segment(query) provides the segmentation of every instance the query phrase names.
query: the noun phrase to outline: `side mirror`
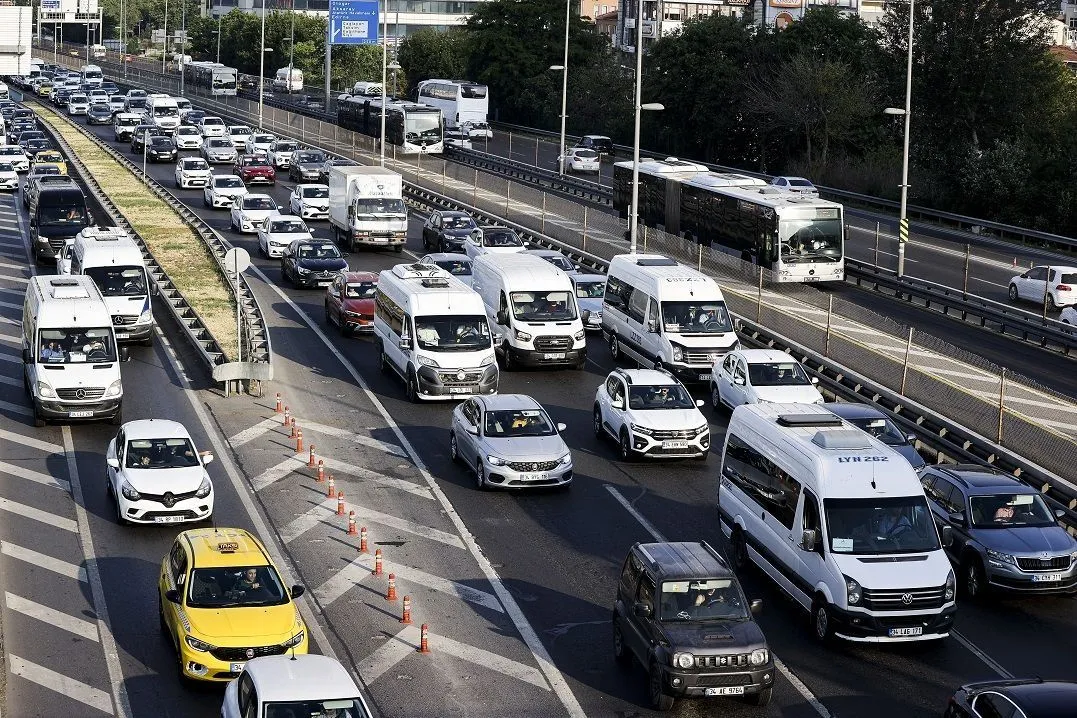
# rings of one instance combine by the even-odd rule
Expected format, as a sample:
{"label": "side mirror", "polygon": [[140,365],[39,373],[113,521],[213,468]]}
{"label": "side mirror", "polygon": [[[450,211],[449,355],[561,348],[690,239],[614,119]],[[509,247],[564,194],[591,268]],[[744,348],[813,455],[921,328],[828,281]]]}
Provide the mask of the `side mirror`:
{"label": "side mirror", "polygon": [[704,400],[696,400],[695,403],[696,407],[703,407],[705,403]]}
{"label": "side mirror", "polygon": [[917,438],[915,434],[906,434],[906,439],[909,444],[914,444],[917,440]]}
{"label": "side mirror", "polygon": [[745,380],[744,378],[739,376],[735,376],[733,380],[734,385],[743,386],[745,385]]}
{"label": "side mirror", "polygon": [[1060,519],[1063,518],[1066,514],[1065,510],[1059,509],[1057,509],[1053,512],[1055,517]]}
{"label": "side mirror", "polygon": [[805,529],[802,533],[800,548],[806,551],[814,551],[814,550],[819,538],[818,531],[815,529]]}
{"label": "side mirror", "polygon": [[658,333],[658,324],[656,320],[648,320],[648,333]]}
{"label": "side mirror", "polygon": [[204,466],[210,464],[215,458],[213,454],[209,452],[203,452],[201,456],[201,462]]}
{"label": "side mirror", "polygon": [[563,432],[567,429],[567,425],[563,423],[557,423],[557,428],[558,432]]}
{"label": "side mirror", "polygon": [[943,526],[941,533],[941,539],[943,546],[950,546],[954,540],[953,530],[951,526]]}
{"label": "side mirror", "polygon": [[305,587],[297,584],[292,586],[289,590],[290,595],[292,599],[300,598],[305,592]]}
{"label": "side mirror", "polygon": [[120,362],[126,362],[130,360],[130,348],[125,346],[120,348],[119,352]]}
{"label": "side mirror", "polygon": [[964,512],[951,512],[948,517],[950,522],[959,525],[964,526],[966,520]]}
{"label": "side mirror", "polygon": [[402,350],[408,351],[412,348],[410,336],[405,335],[401,337],[398,343],[398,347]]}
{"label": "side mirror", "polygon": [[644,618],[651,618],[653,615],[653,606],[641,602],[637,602],[634,606],[634,613],[637,617]]}
{"label": "side mirror", "polygon": [[617,399],[612,401],[611,405],[614,409],[623,410],[624,408],[624,403],[623,399]]}
{"label": "side mirror", "polygon": [[181,603],[179,591],[174,589],[166,591],[165,598],[170,602],[178,605]]}
{"label": "side mirror", "polygon": [[478,435],[478,428],[473,425],[466,425],[465,430],[468,434],[476,436]]}
{"label": "side mirror", "polygon": [[120,463],[117,457],[111,457],[106,459],[106,462],[109,467],[116,469],[120,468]]}
{"label": "side mirror", "polygon": [[818,377],[811,377],[811,384],[815,385],[819,385],[819,381]]}
{"label": "side mirror", "polygon": [[753,615],[757,615],[761,612],[763,605],[762,599],[752,599],[750,602],[750,610]]}
{"label": "side mirror", "polygon": [[24,348],[22,351],[22,359],[25,364],[33,363],[34,360],[33,353],[30,349]]}
{"label": "side mirror", "polygon": [[346,257],[350,256],[348,252],[342,252],[340,253],[342,258],[346,258]]}
{"label": "side mirror", "polygon": [[504,310],[499,310],[496,314],[496,319],[498,324],[504,326],[508,326],[509,322],[507,312]]}

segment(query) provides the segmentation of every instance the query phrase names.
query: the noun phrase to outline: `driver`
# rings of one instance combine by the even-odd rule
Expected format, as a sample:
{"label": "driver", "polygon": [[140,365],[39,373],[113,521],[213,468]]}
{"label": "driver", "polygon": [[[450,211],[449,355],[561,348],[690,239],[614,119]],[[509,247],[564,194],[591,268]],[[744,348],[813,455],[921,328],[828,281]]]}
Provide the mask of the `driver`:
{"label": "driver", "polygon": [[879,525],[879,530],[881,535],[889,537],[895,537],[914,527],[900,507],[893,507],[886,510]]}

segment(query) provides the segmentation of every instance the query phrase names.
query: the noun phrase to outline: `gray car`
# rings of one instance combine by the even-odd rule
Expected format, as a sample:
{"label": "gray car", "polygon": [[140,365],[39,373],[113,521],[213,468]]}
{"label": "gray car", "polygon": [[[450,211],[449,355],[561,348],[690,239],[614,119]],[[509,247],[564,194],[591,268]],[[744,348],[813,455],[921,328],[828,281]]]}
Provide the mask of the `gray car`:
{"label": "gray car", "polygon": [[545,260],[565,272],[571,274],[579,271],[579,267],[567,257],[557,250],[545,249],[528,249],[523,253],[537,256]]}
{"label": "gray car", "polygon": [[300,150],[293,155],[288,175],[290,179],[299,182],[318,182],[320,171],[327,158],[321,150]]}
{"label": "gray car", "polygon": [[501,394],[468,399],[457,406],[453,412],[450,432],[450,455],[453,460],[464,464],[473,471],[478,489],[569,486],[573,476],[572,456],[560,433],[566,429],[564,424],[554,424],[542,406],[533,397],[517,394]]}
{"label": "gray car", "polygon": [[419,265],[431,265],[439,267],[452,274],[455,278],[473,289],[473,275],[472,260],[466,255],[460,253],[436,252],[424,256],[420,261]]}
{"label": "gray car", "polygon": [[889,416],[880,410],[870,405],[852,402],[835,402],[822,404],[826,409],[870,434],[898,452],[907,459],[917,473],[925,467],[926,462],[913,445],[916,440],[915,435],[904,433]]}
{"label": "gray car", "polygon": [[602,307],[606,284],[606,276],[601,274],[583,274],[575,273],[570,275],[574,288],[584,327],[587,331],[601,331]]}
{"label": "gray car", "polygon": [[941,527],[952,527],[953,539],[945,549],[959,573],[961,586],[969,599],[981,599],[991,590],[1028,594],[1077,593],[1077,541],[1056,523],[1063,511],[1052,512],[1038,490],[1022,483],[1008,474],[986,467],[959,464],[928,466],[920,476],[936,522]]}

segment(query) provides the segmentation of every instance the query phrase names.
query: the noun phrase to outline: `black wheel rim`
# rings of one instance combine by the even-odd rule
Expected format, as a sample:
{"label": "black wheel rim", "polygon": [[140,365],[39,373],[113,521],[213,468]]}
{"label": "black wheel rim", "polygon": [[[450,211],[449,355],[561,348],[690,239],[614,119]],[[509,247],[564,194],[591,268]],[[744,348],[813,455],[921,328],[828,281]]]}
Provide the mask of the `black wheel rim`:
{"label": "black wheel rim", "polygon": [[596,435],[600,435],[602,426],[601,425],[601,414],[597,411],[595,411],[593,419],[593,425],[594,431]]}
{"label": "black wheel rim", "polygon": [[629,450],[630,450],[628,437],[626,435],[622,435],[620,443],[621,452],[622,458],[627,459],[629,455]]}
{"label": "black wheel rim", "polygon": [[458,452],[457,441],[455,435],[450,435],[450,455],[451,459],[455,461],[458,457]]}
{"label": "black wheel rim", "polygon": [[816,611],[816,617],[815,624],[816,634],[818,638],[822,639],[826,637],[828,630],[828,617],[825,606],[819,606]]}
{"label": "black wheel rim", "polygon": [[615,620],[613,629],[614,649],[615,656],[620,657],[624,655],[623,635]]}
{"label": "black wheel rim", "polygon": [[967,572],[966,585],[967,590],[970,597],[974,597],[978,595],[980,590],[980,585],[978,573],[976,565],[971,563]]}

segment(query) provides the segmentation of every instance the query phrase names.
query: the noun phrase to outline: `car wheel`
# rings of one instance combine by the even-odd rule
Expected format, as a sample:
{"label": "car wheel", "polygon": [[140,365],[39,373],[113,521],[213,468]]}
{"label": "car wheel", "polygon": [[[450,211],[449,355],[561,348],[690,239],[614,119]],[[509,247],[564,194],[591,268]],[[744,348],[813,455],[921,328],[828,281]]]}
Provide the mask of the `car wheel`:
{"label": "car wheel", "polygon": [[674,706],[674,698],[664,692],[664,687],[662,683],[662,673],[660,667],[656,662],[652,662],[649,668],[649,696],[651,708],[657,711],[667,712]]}
{"label": "car wheel", "polygon": [[502,364],[505,371],[514,371],[517,367],[516,362],[512,355],[511,348],[506,344],[503,349],[503,359]]}
{"label": "car wheel", "polygon": [[1008,294],[1010,301],[1015,302],[1019,301],[1019,297],[1018,290],[1015,284],[1009,284]]}
{"label": "car wheel", "polygon": [[746,570],[749,566],[750,559],[748,553],[746,543],[742,529],[738,527],[733,530],[731,541],[732,547],[732,562],[735,570],[740,573]]}
{"label": "car wheel", "polygon": [[984,599],[987,593],[988,586],[982,563],[978,557],[969,557],[963,562],[962,569],[963,585],[965,596],[971,601],[978,601]]}
{"label": "car wheel", "polygon": [[327,301],[324,305],[325,317],[325,324],[330,327],[332,326],[332,322],[331,315]]}
{"label": "car wheel", "polygon": [[[265,258],[269,259],[270,257],[267,246],[263,246],[259,241],[259,251],[261,255]],[[327,315],[328,317],[328,312]]]}
{"label": "car wheel", "polygon": [[1058,307],[1053,294],[1047,293],[1047,306],[1050,311],[1057,311]]}
{"label": "car wheel", "polygon": [[596,405],[593,412],[593,428],[596,439],[601,439],[604,433],[601,409]]}
{"label": "car wheel", "polygon": [[621,358],[621,354],[619,346],[619,342],[616,334],[611,334],[609,340],[609,347],[611,358],[617,363]]}
{"label": "car wheel", "polygon": [[833,629],[830,610],[825,600],[818,596],[813,602],[812,609],[811,625],[814,638],[820,643],[827,643],[830,639],[832,635]]}
{"label": "car wheel", "polygon": [[622,667],[628,667],[631,663],[631,654],[624,642],[624,638],[623,633],[619,624],[619,620],[615,612],[612,620],[613,636],[613,654],[616,663]]}
{"label": "car wheel", "polygon": [[418,403],[419,401],[417,386],[417,381],[414,372],[410,372],[407,379],[406,394],[408,401],[412,403]]}
{"label": "car wheel", "polygon": [[489,487],[485,474],[484,466],[481,458],[477,458],[477,467],[475,471],[475,477],[477,489],[481,491],[487,491]]}
{"label": "car wheel", "polygon": [[619,444],[621,460],[624,461],[631,461],[635,458],[636,453],[631,446],[631,441],[627,430],[622,429],[620,435]]}
{"label": "car wheel", "polygon": [[388,358],[384,350],[383,343],[379,340],[377,344],[379,359],[379,370],[383,375],[388,375],[391,371]]}
{"label": "car wheel", "polygon": [[763,707],[769,705],[772,699],[773,687],[769,687],[762,690],[754,696],[749,699],[750,703],[756,706]]}
{"label": "car wheel", "polygon": [[712,382],[711,387],[711,406],[715,411],[719,411],[722,406],[720,392],[718,384]]}
{"label": "car wheel", "polygon": [[460,458],[457,440],[455,432],[450,432],[449,450],[450,458],[455,463],[459,463]]}

